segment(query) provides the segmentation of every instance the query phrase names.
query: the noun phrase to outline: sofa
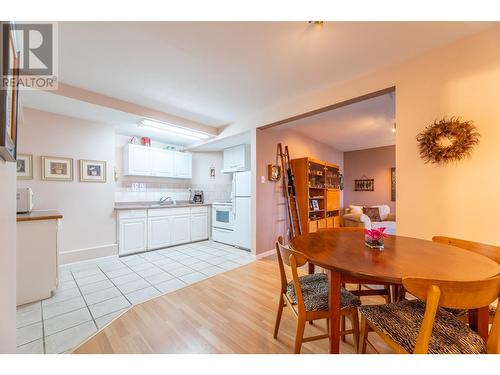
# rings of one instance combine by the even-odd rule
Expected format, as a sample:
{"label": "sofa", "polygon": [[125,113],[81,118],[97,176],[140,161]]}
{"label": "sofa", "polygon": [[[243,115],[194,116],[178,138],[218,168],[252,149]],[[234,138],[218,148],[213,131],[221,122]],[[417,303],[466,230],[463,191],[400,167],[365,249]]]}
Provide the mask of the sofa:
{"label": "sofa", "polygon": [[385,227],[385,233],[394,235],[396,232],[396,217],[395,213],[391,213],[389,205],[383,205],[367,206],[371,208],[378,208],[379,214],[381,221],[372,221],[369,216],[363,213],[363,206],[350,205],[346,210],[346,212],[343,217],[345,227],[363,227],[367,229],[371,229]]}

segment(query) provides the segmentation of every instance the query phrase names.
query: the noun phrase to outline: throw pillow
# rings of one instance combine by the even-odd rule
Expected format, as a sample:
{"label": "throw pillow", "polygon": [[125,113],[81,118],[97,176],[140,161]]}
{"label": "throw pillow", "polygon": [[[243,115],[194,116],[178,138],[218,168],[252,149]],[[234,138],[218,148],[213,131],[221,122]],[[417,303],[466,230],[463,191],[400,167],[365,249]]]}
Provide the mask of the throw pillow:
{"label": "throw pillow", "polygon": [[363,207],[363,213],[369,217],[371,221],[376,222],[380,222],[381,220],[379,209],[375,207]]}
{"label": "throw pillow", "polygon": [[349,207],[350,209],[350,213],[355,214],[362,214],[363,212],[363,206],[350,205]]}

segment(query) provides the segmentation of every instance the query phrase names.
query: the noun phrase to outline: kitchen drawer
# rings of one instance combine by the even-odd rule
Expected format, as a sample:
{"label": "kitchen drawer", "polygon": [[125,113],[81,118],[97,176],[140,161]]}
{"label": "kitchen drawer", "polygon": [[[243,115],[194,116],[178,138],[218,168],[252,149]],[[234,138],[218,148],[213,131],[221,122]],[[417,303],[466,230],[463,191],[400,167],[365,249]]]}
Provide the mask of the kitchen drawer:
{"label": "kitchen drawer", "polygon": [[201,206],[199,207],[191,207],[191,214],[208,213],[208,206]]}
{"label": "kitchen drawer", "polygon": [[172,216],[175,215],[189,215],[190,213],[190,207],[173,207],[169,208],[159,208],[149,209],[148,212],[148,217]]}
{"label": "kitchen drawer", "polygon": [[147,216],[147,211],[144,209],[139,209],[135,210],[122,210],[118,212],[118,218],[121,219],[138,218],[142,218]]}

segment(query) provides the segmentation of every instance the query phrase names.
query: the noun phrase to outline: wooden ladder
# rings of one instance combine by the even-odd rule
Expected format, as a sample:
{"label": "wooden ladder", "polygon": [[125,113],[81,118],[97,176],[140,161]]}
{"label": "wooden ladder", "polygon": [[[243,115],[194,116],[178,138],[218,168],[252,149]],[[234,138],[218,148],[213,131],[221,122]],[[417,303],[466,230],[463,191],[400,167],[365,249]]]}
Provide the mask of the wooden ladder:
{"label": "wooden ladder", "polygon": [[283,191],[287,208],[290,230],[290,234],[292,238],[302,234],[302,229],[300,219],[298,204],[296,197],[296,192],[293,172],[290,161],[290,156],[288,146],[285,146],[284,151],[280,142],[277,147],[277,156],[280,158],[281,164]]}

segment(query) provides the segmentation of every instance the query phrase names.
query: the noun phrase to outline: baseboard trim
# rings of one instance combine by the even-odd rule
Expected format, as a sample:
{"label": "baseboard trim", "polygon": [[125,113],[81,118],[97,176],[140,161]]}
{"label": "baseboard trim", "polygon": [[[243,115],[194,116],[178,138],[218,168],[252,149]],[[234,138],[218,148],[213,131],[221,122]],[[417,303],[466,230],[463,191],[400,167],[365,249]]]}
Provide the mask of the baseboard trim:
{"label": "baseboard trim", "polygon": [[118,244],[114,243],[116,244],[111,244],[94,247],[80,249],[67,251],[59,253],[59,265],[63,265],[102,258],[118,255]]}
{"label": "baseboard trim", "polygon": [[276,250],[277,249],[273,249],[266,251],[262,253],[256,254],[256,259],[259,259],[267,257],[275,254]]}

